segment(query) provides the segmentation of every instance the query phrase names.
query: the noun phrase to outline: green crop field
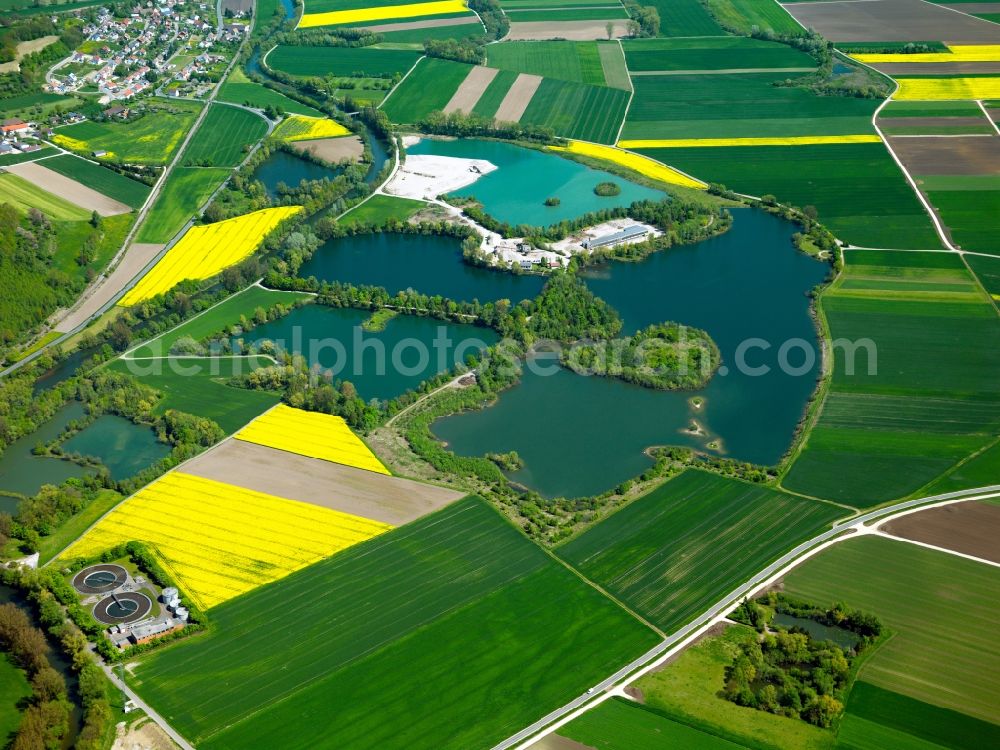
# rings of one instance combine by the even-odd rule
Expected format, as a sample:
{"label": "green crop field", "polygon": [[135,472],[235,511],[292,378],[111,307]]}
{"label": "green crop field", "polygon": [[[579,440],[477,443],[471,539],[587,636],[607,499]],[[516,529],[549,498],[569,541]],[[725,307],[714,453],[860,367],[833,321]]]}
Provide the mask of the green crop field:
{"label": "green crop field", "polygon": [[290,304],[300,299],[304,299],[309,296],[302,293],[264,289],[255,285],[235,294],[203,313],[181,325],[134,349],[129,356],[133,358],[155,357],[168,355],[171,347],[179,338],[188,337],[198,341],[221,331],[229,325],[239,323],[241,316],[251,318],[259,306],[266,310],[277,304]]}
{"label": "green crop field", "polygon": [[324,77],[330,74],[344,76],[357,74],[372,77],[389,77],[407,72],[423,53],[414,50],[382,49],[363,47],[327,47],[279,45],[267,55],[266,62],[269,67],[294,76],[313,76]]}
{"label": "green crop field", "polygon": [[147,104],[152,110],[132,122],[95,122],[87,121],[56,129],[53,139],[56,144],[89,156],[93,151],[104,150],[108,153],[104,160],[153,165],[166,164],[189,132],[201,107],[201,102],[191,102],[151,100]]}
{"label": "green crop field", "polygon": [[145,384],[158,390],[163,396],[155,408],[158,413],[173,409],[207,418],[216,422],[228,433],[234,432],[280,401],[280,393],[230,387],[224,383],[234,375],[247,373],[256,367],[272,365],[270,360],[257,357],[225,358],[224,357],[193,359],[115,361],[109,367],[114,370],[131,374]]}
{"label": "green crop field", "polygon": [[721,634],[707,638],[686,649],[664,667],[640,678],[634,684],[642,693],[646,705],[678,722],[756,750],[832,750],[835,743],[833,735],[804,721],[736,705],[719,695],[725,683],[725,668],[732,664],[736,647],[756,639],[756,632],[744,626],[730,626]]}
{"label": "green crop field", "polygon": [[630,71],[652,71],[713,70],[766,68],[816,68],[816,63],[811,56],[786,45],[743,37],[708,37],[688,39],[642,39],[622,42]]}
{"label": "green crop field", "polygon": [[902,497],[917,491],[969,455],[986,445],[1000,426],[1000,388],[991,374],[1000,363],[994,349],[1000,342],[1000,326],[993,311],[956,254],[849,251],[845,273],[821,300],[834,339],[848,343],[835,348],[833,382],[818,422],[782,484],[790,490],[864,507]]}
{"label": "green crop field", "polygon": [[629,92],[621,89],[591,86],[583,84],[546,78],[542,81],[519,122],[552,128],[557,135],[608,144],[614,143],[629,102]]}
{"label": "green crop field", "polygon": [[599,44],[598,50],[602,65],[606,84],[612,87],[632,91],[632,86],[624,54],[620,45],[614,44]]}
{"label": "green crop field", "polygon": [[1000,297],[1000,259],[996,259],[980,256],[966,255],[964,257],[988,293],[996,297]]}
{"label": "green crop field", "polygon": [[[871,119],[879,100],[837,97],[821,97],[802,87],[775,87],[773,83],[804,74],[770,72],[734,74],[683,74],[656,76],[633,76],[635,94],[622,135],[623,139],[727,138],[874,134]],[[654,60],[658,52],[648,58]]]}
{"label": "green crop field", "polygon": [[751,195],[774,194],[780,201],[801,207],[811,205],[818,210],[819,219],[842,240],[860,246],[911,249],[938,249],[939,242],[928,217],[883,144],[874,143],[807,146],[791,146],[653,149],[642,152],[706,181],[724,184],[730,188]]}
{"label": "green crop field", "polygon": [[935,706],[876,686],[862,680],[853,685],[847,705],[847,712],[841,724],[838,736],[838,750],[883,750],[888,747],[897,750],[932,750],[936,748],[952,748],[956,750],[979,750],[983,747],[994,747],[1000,745],[1000,726],[973,718],[965,714]]}
{"label": "green crop field", "polygon": [[507,70],[500,70],[486,88],[473,109],[473,113],[486,117],[493,117],[508,91],[520,73]]}
{"label": "green crop field", "polygon": [[21,212],[26,212],[32,208],[38,209],[54,221],[79,221],[89,219],[91,212],[37,186],[20,176],[10,173],[0,174],[0,192],[3,202],[9,203]]}
{"label": "green crop field", "polygon": [[338,223],[344,226],[351,226],[359,224],[368,224],[377,225],[385,223],[389,218],[404,221],[427,205],[421,201],[393,196],[379,194],[373,196],[363,203],[354,208],[339,219]]}
{"label": "green crop field", "polygon": [[926,488],[925,492],[928,496],[956,491],[1000,484],[1000,443],[995,442],[955,467],[948,473]]}
{"label": "green crop field", "polygon": [[722,26],[742,34],[749,34],[755,27],[763,31],[772,31],[778,34],[805,35],[805,30],[774,0],[706,0],[706,4]]}
{"label": "green crop field", "polygon": [[392,121],[399,123],[417,123],[432,112],[442,110],[467,76],[472,66],[436,58],[424,58],[383,103],[382,108]]}
{"label": "green crop field", "polygon": [[183,227],[186,222],[197,214],[203,204],[217,187],[230,175],[230,169],[222,168],[178,167],[170,175],[153,205],[137,235],[136,241],[150,243],[166,243]]}
{"label": "green crop field", "polygon": [[212,104],[211,108],[184,153],[183,160],[186,165],[195,166],[233,167],[239,164],[247,155],[252,146],[267,134],[267,124],[263,118],[252,112],[236,107],[220,104]]}
{"label": "green crop field", "polygon": [[322,112],[310,106],[303,104],[261,84],[256,83],[247,78],[240,69],[236,69],[222,86],[219,95],[219,100],[264,109],[269,106],[279,109],[284,112],[315,117],[323,116]]}
{"label": "green crop field", "polygon": [[[214,628],[209,634],[151,655],[136,668],[133,685],[185,735],[205,750],[250,746],[298,748],[486,748],[563,703],[655,643],[657,636],[544,553],[484,502],[471,497],[213,609]],[[337,706],[337,722],[328,721],[330,706]],[[289,602],[295,602],[295,616],[289,617]],[[557,668],[571,662],[574,669]]]}
{"label": "green crop field", "polygon": [[21,703],[32,695],[32,689],[23,670],[14,665],[7,653],[0,651],[0,741],[7,742],[14,734],[20,725],[22,716],[20,709]]}
{"label": "green crop field", "polygon": [[[52,266],[69,275],[85,279],[89,269],[104,269],[118,250],[122,247],[125,238],[135,219],[135,213],[130,213],[102,218],[100,228],[96,230],[88,221],[56,222],[58,246],[52,258]],[[80,248],[91,236],[96,240],[94,261],[87,266],[81,266],[77,261]]]}
{"label": "green crop field", "polygon": [[8,154],[0,156],[0,167],[8,165],[37,160],[42,157],[51,156],[58,152],[54,149],[44,145],[40,150],[34,152],[13,154]]}
{"label": "green crop field", "polygon": [[622,5],[616,7],[576,8],[562,8],[508,11],[506,15],[511,22],[567,21],[578,21],[591,20],[598,21],[630,18]]}
{"label": "green crop field", "polygon": [[145,201],[149,194],[151,188],[143,183],[136,181],[107,168],[90,161],[70,155],[63,155],[43,160],[40,165],[80,182],[93,189],[134,208],[139,208]]}
{"label": "green crop field", "polygon": [[1000,255],[1000,238],[997,233],[997,218],[1000,214],[1000,190],[987,190],[928,191],[928,200],[939,212],[941,218],[951,231],[952,241],[964,250]]}
{"label": "green crop field", "polygon": [[[529,41],[525,42],[509,42],[487,46],[487,65],[504,70],[533,74],[555,79],[604,86],[606,82],[597,42],[547,41]],[[604,45],[618,47],[617,43],[604,43]]]}
{"label": "green crop field", "polygon": [[396,31],[382,31],[377,27],[371,26],[372,29],[383,35],[385,43],[404,44],[420,44],[427,39],[457,39],[474,38],[481,39],[484,35],[483,27],[475,16],[470,16],[468,24],[452,26],[438,26],[419,29],[407,29]]}
{"label": "green crop field", "polygon": [[690,469],[606,519],[557,550],[558,555],[666,632],[676,629],[779,556],[845,514],[843,508],[790,496],[770,489]]}
{"label": "green crop field", "polygon": [[660,36],[665,37],[680,37],[720,35],[725,33],[699,0],[651,0],[647,4],[656,8],[661,19]]}
{"label": "green crop field", "polygon": [[852,607],[875,613],[895,634],[866,661],[859,677],[873,685],[995,724],[1000,722],[1000,645],[996,638],[996,623],[1000,615],[1000,600],[994,595],[1000,583],[1000,569],[903,542],[873,536],[844,541],[805,562],[784,578],[787,592],[819,602],[841,601]]}
{"label": "green crop field", "polygon": [[658,750],[674,746],[688,750],[736,750],[745,747],[676,721],[656,711],[626,699],[616,697],[600,704],[558,730],[559,735],[573,740],[587,747],[605,750]]}

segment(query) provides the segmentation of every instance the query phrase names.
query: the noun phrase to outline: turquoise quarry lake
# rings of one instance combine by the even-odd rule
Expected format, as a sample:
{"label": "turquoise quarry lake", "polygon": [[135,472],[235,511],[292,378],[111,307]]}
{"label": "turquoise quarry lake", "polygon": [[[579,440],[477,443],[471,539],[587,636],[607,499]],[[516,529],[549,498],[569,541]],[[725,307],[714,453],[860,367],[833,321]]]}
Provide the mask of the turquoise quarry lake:
{"label": "turquoise quarry lake", "polygon": [[[466,158],[485,159],[499,168],[481,177],[473,184],[456,191],[454,195],[462,197],[475,196],[483,205],[487,213],[499,220],[514,225],[523,224],[545,226],[602,209],[627,206],[639,200],[662,200],[664,193],[629,181],[610,173],[594,169],[554,154],[501,142],[472,139],[452,140],[424,139],[407,149],[408,153]],[[612,181],[622,189],[618,196],[602,197],[594,193],[595,186],[604,181]],[[556,196],[562,202],[557,206],[544,206],[545,199]]]}

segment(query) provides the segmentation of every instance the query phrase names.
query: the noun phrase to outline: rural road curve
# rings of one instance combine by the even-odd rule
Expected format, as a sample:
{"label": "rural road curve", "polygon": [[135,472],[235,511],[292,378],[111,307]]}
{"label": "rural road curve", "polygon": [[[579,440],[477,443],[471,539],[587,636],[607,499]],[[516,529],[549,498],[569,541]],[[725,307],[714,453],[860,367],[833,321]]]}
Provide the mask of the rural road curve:
{"label": "rural road curve", "polygon": [[538,739],[537,735],[547,728],[554,732],[553,725],[592,701],[600,702],[610,697],[610,692],[635,678],[635,673],[645,668],[650,668],[669,651],[682,645],[728,612],[739,600],[755,592],[771,578],[805,559],[804,555],[832,542],[839,535],[851,536],[867,523],[924,505],[929,506],[954,502],[1000,496],[1000,484],[944,494],[906,501],[871,511],[836,524],[828,530],[800,544],[765,568],[681,629],[670,635],[643,655],[594,686],[590,692],[581,695],[496,745],[492,750],[506,750],[513,747],[526,748]]}

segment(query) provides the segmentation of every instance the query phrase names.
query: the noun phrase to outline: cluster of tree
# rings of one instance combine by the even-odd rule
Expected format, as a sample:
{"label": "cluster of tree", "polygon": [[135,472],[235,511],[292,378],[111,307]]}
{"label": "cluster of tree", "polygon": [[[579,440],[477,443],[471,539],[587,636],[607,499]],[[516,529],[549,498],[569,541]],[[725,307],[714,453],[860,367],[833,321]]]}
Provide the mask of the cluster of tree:
{"label": "cluster of tree", "polygon": [[630,18],[628,25],[629,34],[633,37],[657,37],[660,31],[661,21],[658,9],[654,6],[643,6],[637,2],[626,0],[625,6]]}
{"label": "cluster of tree", "polygon": [[[81,729],[73,746],[79,750],[99,750],[104,747],[104,739],[114,722],[109,700],[107,679],[90,654],[88,635],[100,634],[102,629],[79,604],[71,587],[56,569],[36,570],[20,568],[0,568],[0,583],[21,591],[34,606],[38,622],[60,647],[77,679],[76,694],[83,712]],[[49,706],[45,711],[35,712],[29,706],[12,746],[21,750],[57,747],[61,744],[55,735],[59,725],[60,708]],[[65,683],[58,673],[51,674],[47,659],[41,671],[45,673],[43,682],[33,698],[36,706],[38,696],[62,696],[58,699],[48,698],[47,703],[57,702],[67,706]],[[89,618],[93,628],[87,635],[67,616],[71,608],[82,618]],[[19,630],[25,629],[25,621],[15,615],[7,615]],[[36,647],[48,647],[44,637],[30,636]],[[68,595],[73,607],[59,606]],[[61,597],[52,593],[56,588],[63,592]],[[69,716],[66,712],[64,724],[67,728]]]}
{"label": "cluster of tree", "polygon": [[721,357],[717,346],[706,331],[672,322],[650,325],[629,338],[584,343],[563,349],[561,356],[562,364],[577,373],[616,378],[645,387],[665,390],[694,389],[703,387],[710,379],[720,364]]}
{"label": "cluster of tree", "polygon": [[848,630],[858,636],[861,645],[857,650],[861,650],[879,638],[883,632],[883,625],[876,615],[852,608],[842,602],[838,602],[827,608],[822,607],[812,602],[802,600],[780,592],[770,592],[756,600],[744,600],[734,615],[736,620],[752,626],[762,633],[770,622],[769,616],[771,612],[783,614],[803,619],[809,619],[824,625]]}
{"label": "cluster of tree", "polygon": [[14,603],[0,604],[0,651],[9,652],[15,664],[25,671],[30,681],[32,691],[29,704],[23,711],[21,722],[11,746],[15,750],[28,750],[36,748],[59,747],[61,739],[69,728],[71,705],[67,698],[66,684],[62,675],[52,668],[48,660],[49,647],[44,633],[33,625],[27,614]]}
{"label": "cluster of tree", "polygon": [[766,633],[760,640],[754,639],[740,644],[734,660],[725,670],[724,697],[736,704],[793,718],[800,718],[819,727],[828,728],[844,709],[839,696],[847,683],[850,672],[850,659],[843,649],[829,641],[816,641],[804,632],[789,632],[780,630],[776,633]]}
{"label": "cluster of tree", "polygon": [[393,129],[392,124],[388,116],[383,110],[379,109],[372,105],[369,105],[359,109],[357,118],[368,126],[368,127],[376,136],[381,138],[385,141],[391,141],[393,134]]}
{"label": "cluster of tree", "polygon": [[45,71],[55,62],[70,55],[83,41],[82,25],[77,23],[54,23],[48,15],[41,14],[16,19],[0,31],[0,62],[7,62],[16,59],[16,47],[19,42],[55,35],[59,37],[57,41],[23,57],[19,63],[19,70],[0,75],[0,109],[3,104],[2,99],[36,92],[44,82]]}
{"label": "cluster of tree", "polygon": [[427,56],[471,64],[481,64],[485,62],[486,55],[483,46],[470,39],[461,40],[449,39],[429,39],[424,41],[424,51]]}
{"label": "cluster of tree", "polygon": [[275,34],[272,38],[273,43],[300,46],[335,47],[367,47],[384,41],[383,35],[368,29],[347,27],[341,28],[332,28],[325,27],[302,30],[281,32]]}
{"label": "cluster of tree", "polygon": [[32,208],[22,215],[15,207],[7,203],[0,203],[0,355],[8,354],[10,345],[23,340],[41,324],[57,307],[70,305],[84,285],[83,277],[65,273],[54,266],[53,259],[58,247],[58,228],[42,212]]}
{"label": "cluster of tree", "polygon": [[509,30],[509,20],[502,10],[497,0],[470,0],[468,4],[470,9],[478,14],[483,23],[486,30],[486,39],[491,40],[499,40],[506,36]]}
{"label": "cluster of tree", "polygon": [[486,137],[513,140],[529,141],[546,144],[556,142],[554,131],[548,127],[521,123],[497,121],[493,118],[457,111],[446,114],[440,111],[433,111],[417,124],[423,132],[460,137]]}
{"label": "cluster of tree", "polygon": [[815,206],[808,205],[802,208],[781,204],[774,195],[767,194],[761,197],[759,201],[752,201],[751,205],[767,211],[800,226],[802,230],[791,237],[796,247],[805,252],[815,255],[825,252],[834,264],[840,263],[837,239],[819,220],[819,213]]}
{"label": "cluster of tree", "polygon": [[536,338],[565,342],[570,342],[585,339],[603,340],[615,337],[622,329],[622,320],[613,308],[593,293],[575,273],[564,271],[555,271],[531,306],[531,314],[528,330]]}
{"label": "cluster of tree", "polygon": [[241,347],[242,341],[240,337],[252,331],[259,326],[287,315],[294,309],[304,304],[306,300],[298,300],[289,304],[277,303],[267,308],[259,305],[250,317],[242,314],[238,321],[228,325],[220,331],[209,334],[197,341],[190,337],[182,337],[171,346],[170,353],[181,355],[227,354]]}

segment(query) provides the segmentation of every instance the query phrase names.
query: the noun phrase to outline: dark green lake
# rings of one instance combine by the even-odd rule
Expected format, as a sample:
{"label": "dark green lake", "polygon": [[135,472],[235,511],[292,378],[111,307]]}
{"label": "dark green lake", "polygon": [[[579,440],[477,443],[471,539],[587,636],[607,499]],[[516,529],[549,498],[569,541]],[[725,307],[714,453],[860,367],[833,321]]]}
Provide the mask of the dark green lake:
{"label": "dark green lake", "polygon": [[844,648],[852,648],[857,645],[860,639],[856,634],[846,629],[834,626],[828,626],[810,619],[797,617],[777,612],[772,619],[772,625],[784,627],[790,629],[797,627],[803,629],[813,638],[820,641],[831,641]]}
{"label": "dark green lake", "polygon": [[[457,197],[475,196],[490,215],[503,222],[544,226],[603,209],[627,206],[638,200],[662,200],[665,194],[606,172],[591,168],[549,152],[539,151],[502,142],[472,139],[450,140],[424,139],[407,150],[409,154],[485,159],[499,168],[477,179],[475,183],[454,192]],[[620,186],[622,192],[618,196],[601,197],[594,193],[595,185],[609,180]],[[544,206],[545,199],[556,196],[562,203],[557,206]]]}
{"label": "dark green lake", "polygon": [[[58,437],[70,422],[81,419],[85,416],[84,404],[79,401],[71,401],[34,432],[19,439],[7,447],[0,459],[0,490],[28,496],[37,493],[43,484],[60,484],[69,478],[83,476],[87,471],[74,463],[53,457],[32,455],[32,450],[38,442],[48,443]],[[0,495],[0,512],[15,513],[18,503],[18,499]]]}
{"label": "dark green lake", "polygon": [[369,311],[324,306],[311,304],[295,309],[288,315],[260,326],[242,337],[246,345],[268,339],[280,344],[280,348],[306,357],[312,367],[317,367],[335,379],[350,381],[364,399],[392,399],[416,387],[423,381],[449,369],[497,340],[497,335],[492,329],[448,323],[430,318],[402,315],[394,317],[380,333],[363,331],[360,325],[372,315]]}
{"label": "dark green lake", "polygon": [[332,239],[323,244],[310,259],[302,265],[298,275],[305,279],[313,276],[322,281],[340,281],[386,288],[391,294],[410,289],[430,295],[438,295],[460,301],[509,299],[513,304],[537,296],[545,282],[545,277],[534,275],[518,275],[472,266],[463,261],[460,241],[451,237],[386,233],[373,233]]}
{"label": "dark green lake", "polygon": [[[526,465],[511,478],[548,496],[581,496],[603,492],[652,465],[642,451],[654,445],[685,445],[702,448],[712,439],[720,439],[723,455],[764,465],[775,464],[787,449],[819,375],[818,344],[806,293],[824,280],[829,267],[795,251],[789,242],[794,226],[762,212],[741,208],[729,233],[698,244],[663,251],[640,263],[619,263],[603,266],[589,274],[588,286],[620,311],[628,332],[658,321],[672,320],[707,330],[719,346],[724,365],[703,391],[663,393],[600,377],[585,377],[554,366],[549,376],[526,369],[521,384],[503,394],[493,407],[438,420],[432,430],[458,454],[471,455],[517,450]],[[799,344],[786,353],[788,364],[801,369],[795,375],[779,368],[779,347],[794,339],[811,348],[814,359],[810,367]],[[686,432],[693,418],[706,428],[707,437]],[[751,345],[743,357],[746,367],[735,367],[741,341]],[[706,401],[697,411],[689,401],[695,395]],[[768,367],[768,372],[754,375],[749,368]]]}
{"label": "dark green lake", "polygon": [[309,181],[320,180],[327,178],[332,179],[339,174],[339,170],[331,169],[299,157],[282,150],[276,150],[263,162],[257,168],[253,174],[253,178],[262,182],[269,197],[276,200],[279,196],[278,187],[281,183],[291,188],[297,187],[303,180]]}
{"label": "dark green lake", "polygon": [[153,430],[116,415],[104,414],[90,425],[65,442],[62,447],[65,452],[97,457],[107,466],[113,479],[120,480],[127,478],[170,454],[170,446],[158,441]]}

